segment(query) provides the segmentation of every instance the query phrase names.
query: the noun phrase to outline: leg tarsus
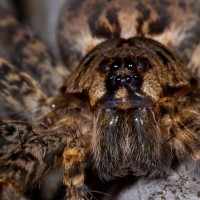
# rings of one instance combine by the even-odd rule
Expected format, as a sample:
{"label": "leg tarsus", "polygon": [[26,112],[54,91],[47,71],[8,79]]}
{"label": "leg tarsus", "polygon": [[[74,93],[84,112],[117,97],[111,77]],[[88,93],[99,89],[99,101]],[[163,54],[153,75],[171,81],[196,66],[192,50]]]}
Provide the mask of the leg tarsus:
{"label": "leg tarsus", "polygon": [[83,185],[80,187],[74,186],[68,187],[67,192],[67,194],[65,198],[67,200],[85,200],[89,199],[87,197],[87,190],[85,186]]}
{"label": "leg tarsus", "polygon": [[0,200],[19,200],[22,195],[20,191],[10,183],[2,180],[0,180]]}

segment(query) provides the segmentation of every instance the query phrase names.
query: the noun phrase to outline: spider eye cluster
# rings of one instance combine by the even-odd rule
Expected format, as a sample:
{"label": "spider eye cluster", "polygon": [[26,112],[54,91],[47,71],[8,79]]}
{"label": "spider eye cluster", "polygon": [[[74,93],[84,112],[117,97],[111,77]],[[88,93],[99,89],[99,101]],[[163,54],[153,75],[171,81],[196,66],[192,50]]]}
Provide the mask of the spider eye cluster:
{"label": "spider eye cluster", "polygon": [[119,58],[105,59],[100,62],[99,66],[99,70],[100,72],[108,74],[107,79],[109,83],[110,84],[118,86],[122,86],[129,85],[133,84],[137,82],[141,82],[142,76],[142,75],[149,67],[150,66],[148,61],[144,59],[140,59],[139,61],[135,61],[129,57],[125,57],[123,58]]}

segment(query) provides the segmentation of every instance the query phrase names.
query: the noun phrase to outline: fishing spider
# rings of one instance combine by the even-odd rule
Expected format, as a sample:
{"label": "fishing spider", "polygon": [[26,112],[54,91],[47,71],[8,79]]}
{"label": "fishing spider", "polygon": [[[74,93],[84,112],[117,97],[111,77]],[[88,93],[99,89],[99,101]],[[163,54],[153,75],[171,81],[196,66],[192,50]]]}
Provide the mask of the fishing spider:
{"label": "fishing spider", "polygon": [[[157,176],[169,169],[174,160],[183,161],[198,162],[200,158],[200,111],[198,83],[182,64],[165,46],[151,39],[139,37],[134,37],[127,39],[110,39],[99,44],[83,58],[78,68],[71,75],[59,94],[44,101],[42,95],[38,92],[38,108],[35,112],[38,118],[34,124],[24,121],[5,121],[0,122],[1,142],[0,157],[1,161],[0,168],[1,191],[2,199],[6,190],[14,191],[20,195],[24,193],[30,185],[38,181],[51,170],[59,166],[64,168],[63,182],[67,186],[66,199],[75,200],[87,198],[87,190],[84,184],[85,174],[85,169],[89,164],[102,180],[110,180],[114,178],[128,175],[141,176]],[[37,86],[27,74],[20,73],[20,77],[23,82],[19,80],[20,94],[28,98],[26,102],[31,103],[32,99],[30,94],[37,90]],[[15,87],[9,79],[15,69],[8,63],[1,59],[0,73],[2,80],[1,85],[7,84],[11,88]]]}

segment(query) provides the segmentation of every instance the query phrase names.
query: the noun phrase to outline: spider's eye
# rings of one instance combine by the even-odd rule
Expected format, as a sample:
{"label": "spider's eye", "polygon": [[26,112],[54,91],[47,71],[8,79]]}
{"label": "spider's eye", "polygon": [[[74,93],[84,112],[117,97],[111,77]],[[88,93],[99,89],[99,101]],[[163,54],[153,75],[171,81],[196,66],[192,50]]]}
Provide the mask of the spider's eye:
{"label": "spider's eye", "polygon": [[121,84],[122,80],[123,79],[119,76],[117,76],[115,80],[116,84]]}
{"label": "spider's eye", "polygon": [[134,80],[138,80],[140,77],[138,73],[134,73],[132,76],[132,77]]}
{"label": "spider's eye", "polygon": [[115,80],[115,76],[114,75],[110,75],[108,79],[110,80],[108,81],[112,81]]}
{"label": "spider's eye", "polygon": [[110,68],[110,60],[109,59],[105,59],[103,60],[99,63],[99,67],[98,70],[102,72],[108,72]]}
{"label": "spider's eye", "polygon": [[149,62],[147,60],[143,60],[139,62],[137,66],[138,70],[138,72],[142,72],[146,71],[149,66]]}
{"label": "spider's eye", "polygon": [[122,64],[121,59],[116,59],[111,65],[111,69],[112,71],[116,71],[119,70],[119,69]]}
{"label": "spider's eye", "polygon": [[129,70],[135,70],[136,68],[136,63],[134,62],[130,59],[129,58],[125,58],[124,60],[125,68]]}
{"label": "spider's eye", "polygon": [[132,81],[132,77],[128,75],[125,77],[126,84],[127,83],[131,83]]}

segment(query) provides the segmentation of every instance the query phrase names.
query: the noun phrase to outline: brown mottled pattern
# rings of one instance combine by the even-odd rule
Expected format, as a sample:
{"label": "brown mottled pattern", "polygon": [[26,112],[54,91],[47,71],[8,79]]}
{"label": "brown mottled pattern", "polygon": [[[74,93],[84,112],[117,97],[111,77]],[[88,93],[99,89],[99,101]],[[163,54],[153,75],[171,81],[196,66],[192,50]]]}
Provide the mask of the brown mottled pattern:
{"label": "brown mottled pattern", "polygon": [[1,143],[0,160],[0,178],[2,182],[11,184],[23,193],[32,183],[34,183],[52,169],[62,164],[62,154],[65,149],[78,148],[82,148],[84,152],[90,150],[90,136],[85,137],[84,134],[90,133],[91,126],[87,123],[90,122],[86,113],[84,118],[83,112],[80,116],[80,111],[76,111],[66,107],[65,108],[61,107],[56,110],[49,113],[48,115],[41,119],[34,125],[29,124],[25,122],[7,121],[0,122],[0,131],[1,135],[0,138]]}
{"label": "brown mottled pattern", "polygon": [[[63,80],[67,74],[66,70],[54,63],[44,44],[18,22],[15,17],[7,12],[0,10],[0,56],[5,59],[0,59],[0,121],[0,191],[3,199],[7,192],[14,196],[22,195],[32,185],[38,182],[49,172],[59,166],[64,166],[63,183],[67,187],[65,199],[70,200],[80,200],[87,199],[88,194],[85,184],[85,169],[90,165],[101,179],[106,180],[128,175],[154,177],[163,174],[171,168],[171,164],[175,161],[193,162],[198,164],[200,159],[200,106],[199,102],[200,96],[199,84],[196,76],[199,72],[199,59],[197,58],[199,50],[199,18],[198,14],[199,6],[195,6],[194,1],[179,0],[175,2],[171,0],[163,0],[162,3],[151,0],[105,1],[73,0],[67,2],[63,9],[58,34],[61,48],[67,67],[73,70],[80,61],[79,67],[71,75],[64,86],[59,90]],[[185,64],[191,68],[191,73],[182,63],[167,47],[172,48],[176,54],[184,60]],[[58,96],[50,96],[59,92]]]}
{"label": "brown mottled pattern", "polygon": [[1,46],[0,51],[0,56],[4,58],[9,61],[16,66],[16,70],[21,72],[22,71],[26,72],[34,78],[38,82],[45,93],[49,95],[57,94],[59,89],[62,85],[68,73],[66,69],[62,66],[55,63],[53,59],[49,53],[44,43],[41,42],[30,30],[26,29],[16,20],[14,16],[7,12],[1,9],[0,12],[0,42]]}
{"label": "brown mottled pattern", "polygon": [[200,10],[200,1],[193,0],[189,1],[185,0],[179,0],[175,1],[171,0],[158,1],[148,0],[129,0],[125,1],[121,0],[110,1],[104,0],[91,1],[87,0],[81,1],[73,0],[71,1],[67,1],[63,9],[60,21],[59,34],[60,45],[65,63],[71,69],[75,69],[83,56],[97,44],[106,39],[121,36],[119,37],[126,38],[137,36],[143,36],[155,39],[173,50],[183,61],[187,65],[192,69],[194,73],[200,75],[199,64],[200,66],[200,61],[197,57],[200,41],[199,37],[200,31],[200,20],[199,16]]}
{"label": "brown mottled pattern", "polygon": [[45,94],[40,88],[38,84],[35,80],[31,78],[31,76],[24,72],[18,72],[14,66],[2,59],[0,59],[0,85],[1,89],[0,98],[1,114],[0,119],[3,120],[9,119],[24,120],[32,121],[34,117],[36,110],[45,102],[47,98]]}
{"label": "brown mottled pattern", "polygon": [[[19,128],[15,133],[16,135],[22,134],[26,134],[26,127],[30,129],[29,132],[32,132],[32,134],[28,133],[29,139],[23,143],[19,144],[19,147],[15,146],[15,150],[7,159],[1,160],[0,169],[0,175],[1,179],[12,183],[22,192],[32,183],[38,179],[48,171],[57,165],[61,162],[62,154],[63,150],[68,146],[73,139],[73,137],[66,137],[66,132],[62,131],[59,132],[59,128],[49,131],[42,132],[27,124],[23,124]],[[13,127],[17,129],[17,125],[21,124],[9,123],[8,121],[7,126],[8,131]],[[0,126],[2,131],[3,131],[2,127],[6,126]],[[7,162],[3,164],[2,162]],[[25,126],[25,129],[22,127]]]}

